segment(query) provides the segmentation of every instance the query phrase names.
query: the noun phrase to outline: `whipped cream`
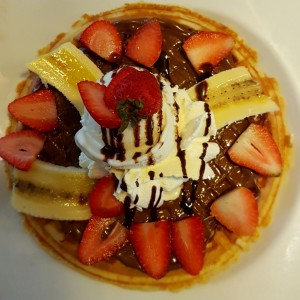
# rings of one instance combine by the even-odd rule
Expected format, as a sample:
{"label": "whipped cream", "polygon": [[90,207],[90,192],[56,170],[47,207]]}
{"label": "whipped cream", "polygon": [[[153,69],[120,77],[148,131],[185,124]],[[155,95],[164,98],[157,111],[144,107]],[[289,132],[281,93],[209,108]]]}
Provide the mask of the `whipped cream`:
{"label": "whipped cream", "polygon": [[[119,182],[115,195],[122,202],[129,196],[132,205],[140,209],[158,207],[162,205],[164,201],[169,201],[177,198],[182,188],[182,184],[190,179],[194,180],[207,179],[215,175],[207,163],[219,153],[219,146],[215,143],[209,142],[210,137],[216,133],[214,118],[207,104],[201,101],[192,101],[186,90],[180,89],[176,86],[172,87],[165,79],[160,78],[163,100],[162,110],[147,119],[141,120],[136,128],[127,127],[122,134],[117,135],[115,130],[102,128],[99,124],[95,122],[85,108],[82,118],[82,128],[77,133],[75,137],[76,142],[82,152],[79,159],[81,167],[88,169],[89,176],[93,178],[100,178],[109,173],[115,174]],[[101,82],[108,85],[114,73],[110,72],[104,76]]]}

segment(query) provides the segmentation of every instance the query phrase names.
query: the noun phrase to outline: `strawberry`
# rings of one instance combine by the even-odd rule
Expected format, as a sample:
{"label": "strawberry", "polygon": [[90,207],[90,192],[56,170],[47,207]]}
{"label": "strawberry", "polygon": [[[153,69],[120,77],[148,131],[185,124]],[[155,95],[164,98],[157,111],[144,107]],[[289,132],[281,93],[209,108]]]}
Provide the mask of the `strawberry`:
{"label": "strawberry", "polygon": [[41,90],[17,99],[9,104],[8,109],[11,114],[19,121],[25,125],[36,130],[44,132],[51,131],[57,127],[58,123],[57,111],[56,107],[55,94],[50,90]]}
{"label": "strawberry", "polygon": [[29,170],[33,162],[36,158],[39,153],[42,149],[44,144],[45,138],[44,136],[37,132],[32,130],[23,130],[17,132],[11,133],[5,136],[0,139],[0,156],[15,168],[25,171]]}
{"label": "strawberry", "polygon": [[189,60],[193,66],[196,72],[200,75],[205,72],[214,67],[223,59],[230,53],[234,45],[232,37],[224,33],[217,32],[201,31],[190,36],[183,44],[183,48]]}
{"label": "strawberry", "polygon": [[228,153],[232,161],[240,165],[251,169],[262,175],[271,176],[277,176],[281,174],[282,168],[282,161],[280,153],[278,148],[271,134],[265,126],[257,124],[252,123],[239,137],[236,141],[231,147],[228,151]]}
{"label": "strawberry", "polygon": [[203,266],[204,260],[204,252],[205,246],[204,242],[205,234],[205,228],[203,223],[199,216],[193,216],[182,220],[178,221],[172,223],[172,247],[174,255],[181,264],[184,270],[188,273],[192,275],[197,275],[201,270]]}
{"label": "strawberry", "polygon": [[162,34],[160,24],[157,20],[150,20],[141,26],[135,33],[128,41],[125,50],[125,55],[136,62],[141,64],[147,67],[151,67],[156,62],[160,55],[162,47]]}
{"label": "strawberry", "polygon": [[122,39],[115,25],[105,20],[96,21],[86,28],[81,35],[80,40],[83,45],[101,57],[110,62],[114,62],[121,55],[122,51]]}
{"label": "strawberry", "polygon": [[211,214],[223,225],[228,229],[234,233],[241,236],[244,235],[252,235],[255,231],[258,224],[258,205],[254,195],[250,190],[244,187],[239,187],[223,195],[216,200],[211,206]]}
{"label": "strawberry", "polygon": [[162,278],[166,274],[170,261],[171,250],[170,235],[170,222],[165,220],[163,221],[152,222],[146,223],[135,223],[131,226],[130,230],[129,239],[133,247],[138,260],[148,275],[156,279]]}
{"label": "strawberry", "polygon": [[100,179],[95,186],[91,192],[89,196],[89,203],[92,214],[105,218],[115,217],[121,214],[124,208],[123,204],[115,198],[113,194],[115,191],[116,186],[114,176],[105,176]]}
{"label": "strawberry", "polygon": [[116,109],[118,105],[122,100],[126,100],[131,99],[143,103],[142,107],[139,111],[139,114],[144,115],[150,114],[151,115],[159,111],[162,105],[162,96],[159,83],[153,74],[148,71],[144,69],[136,69],[132,67],[125,67],[113,78],[111,82],[108,86],[105,92],[104,100],[107,106],[111,109]]}
{"label": "strawberry", "polygon": [[121,121],[116,112],[112,110],[107,107],[104,101],[104,95],[106,87],[95,82],[87,81],[82,81],[78,83],[78,89],[84,103],[85,107],[96,122],[100,125],[107,128],[117,128],[121,126]]}
{"label": "strawberry", "polygon": [[[113,256],[115,252],[123,247],[128,241],[128,230],[122,225],[113,218],[102,218],[98,216],[92,216],[84,232],[80,243],[78,249],[78,258],[83,264],[90,265],[94,264],[100,261],[106,260]],[[112,229],[106,238],[103,237],[108,234],[105,232],[113,227]]]}

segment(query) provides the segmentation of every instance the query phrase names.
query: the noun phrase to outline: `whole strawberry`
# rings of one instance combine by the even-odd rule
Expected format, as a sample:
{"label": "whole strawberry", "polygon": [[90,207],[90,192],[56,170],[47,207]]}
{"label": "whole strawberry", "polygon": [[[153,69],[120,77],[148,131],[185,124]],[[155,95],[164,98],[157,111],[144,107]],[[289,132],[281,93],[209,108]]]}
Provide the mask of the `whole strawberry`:
{"label": "whole strawberry", "polygon": [[87,110],[99,125],[106,128],[119,128],[119,133],[126,129],[128,125],[135,126],[141,118],[143,119],[158,112],[162,106],[162,95],[159,83],[155,76],[147,70],[126,66],[119,71],[113,78],[107,87],[98,83],[85,81],[78,84],[80,94]]}

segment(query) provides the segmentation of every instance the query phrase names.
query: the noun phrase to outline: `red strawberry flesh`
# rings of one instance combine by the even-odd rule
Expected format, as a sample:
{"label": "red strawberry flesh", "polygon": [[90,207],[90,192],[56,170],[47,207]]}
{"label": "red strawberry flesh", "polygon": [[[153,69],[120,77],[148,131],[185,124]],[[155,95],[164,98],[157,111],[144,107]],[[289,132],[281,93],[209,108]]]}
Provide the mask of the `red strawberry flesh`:
{"label": "red strawberry flesh", "polygon": [[159,83],[153,74],[146,70],[138,70],[134,68],[130,67],[125,67],[113,78],[111,82],[108,86],[105,92],[104,100],[108,108],[112,110],[116,109],[118,103],[123,100],[131,99],[144,102],[144,107],[140,111],[140,115],[152,114],[156,113],[161,109],[162,103],[162,96]]}
{"label": "red strawberry flesh", "polygon": [[228,151],[230,158],[237,164],[251,169],[262,175],[269,176],[278,176],[282,171],[282,159],[278,148],[271,134],[266,127],[261,125],[252,123],[239,137],[236,141]]}
{"label": "red strawberry flesh", "polygon": [[120,215],[123,211],[124,207],[123,203],[117,200],[113,194],[115,191],[116,185],[115,180],[113,176],[106,176],[99,179],[89,196],[89,203],[92,214],[95,215],[106,218],[114,217]]}
{"label": "red strawberry flesh", "polygon": [[192,35],[187,39],[183,45],[183,48],[187,56],[194,68],[197,73],[201,74],[209,70],[209,71],[219,63],[223,59],[228,56],[234,46],[234,42],[231,36],[224,33],[218,32],[201,31]]}
{"label": "red strawberry flesh", "polygon": [[121,126],[121,121],[116,112],[115,112],[107,107],[104,101],[104,95],[106,87],[95,82],[89,81],[83,81],[78,83],[78,88],[81,96],[84,103],[85,107],[96,122],[103,127],[108,128],[117,128]]}
{"label": "red strawberry flesh", "polygon": [[148,275],[156,279],[160,279],[166,274],[170,261],[171,250],[170,239],[170,222],[165,220],[166,221],[161,221],[145,223],[135,223],[131,226],[129,238],[133,246],[136,255],[138,260]]}
{"label": "red strawberry flesh", "polygon": [[141,64],[147,67],[151,67],[158,59],[160,55],[162,46],[162,34],[159,21],[154,20],[150,20],[140,27],[134,35],[128,40],[127,45],[125,51],[126,56],[130,58],[136,62]]}
{"label": "red strawberry flesh", "polygon": [[46,132],[51,131],[57,127],[58,123],[57,111],[56,104],[56,98],[54,93],[50,90],[41,90],[28,95],[17,99],[10,103],[8,107],[9,112],[19,121],[23,123],[24,125],[42,132]]}
{"label": "red strawberry flesh", "polygon": [[25,171],[29,170],[32,164],[35,160],[42,149],[45,141],[45,137],[39,133],[35,131],[31,130],[24,130],[12,133],[5,136],[0,139],[0,156],[15,168]]}
{"label": "red strawberry flesh", "polygon": [[122,51],[122,40],[120,35],[115,25],[105,20],[96,21],[84,30],[80,38],[80,40],[85,46],[98,55],[108,61],[111,62],[115,61],[121,55]]}
{"label": "red strawberry flesh", "polygon": [[231,231],[236,234],[241,236],[246,235],[252,235],[255,231],[258,224],[258,205],[255,197],[253,193],[248,189],[244,187],[239,187],[223,195],[214,202],[211,206],[211,214],[223,225]]}
{"label": "red strawberry flesh", "polygon": [[[112,256],[128,242],[128,230],[124,226],[117,222],[112,218],[102,218],[98,216],[92,216],[85,230],[81,241],[78,250],[78,258],[83,264],[90,265],[94,264],[101,261],[109,259]],[[113,228],[106,238],[104,237],[105,233],[112,225]],[[113,225],[114,221],[116,223]]]}
{"label": "red strawberry flesh", "polygon": [[204,253],[205,245],[204,241],[205,235],[205,228],[203,223],[199,216],[193,216],[182,220],[178,221],[172,223],[172,247],[174,254],[177,259],[181,264],[184,270],[188,273],[192,275],[197,275],[201,270],[203,266],[204,260]]}

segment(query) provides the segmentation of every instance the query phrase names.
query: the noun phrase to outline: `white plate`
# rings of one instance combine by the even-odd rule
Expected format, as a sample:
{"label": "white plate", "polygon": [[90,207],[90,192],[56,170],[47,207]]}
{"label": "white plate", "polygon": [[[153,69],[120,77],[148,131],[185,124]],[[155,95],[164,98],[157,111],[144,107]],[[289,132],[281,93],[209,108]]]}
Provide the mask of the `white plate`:
{"label": "white plate", "polygon": [[[179,293],[160,292],[148,293],[127,290],[100,283],[75,272],[46,254],[24,230],[19,216],[10,206],[6,180],[1,161],[0,194],[0,300],[33,299],[120,299],[151,299],[155,297],[161,299],[185,299],[189,297],[205,299],[287,299],[296,299],[300,290],[298,279],[300,272],[300,194],[297,173],[299,166],[299,139],[294,135],[295,155],[293,165],[280,191],[272,224],[263,233],[260,241],[253,246],[251,251],[244,254],[239,262],[206,285],[197,286]],[[297,39],[300,22],[298,15],[300,8],[300,2],[296,1],[270,0],[225,0],[195,1],[184,2],[187,7],[197,10],[226,24],[240,33],[247,43],[258,50],[260,66],[270,75],[277,78],[287,103],[287,120],[291,132],[296,132],[297,119],[300,114],[300,88],[299,84],[300,74],[300,43]],[[122,5],[125,1],[38,0],[8,0],[0,2],[0,47],[1,51],[0,68],[0,136],[4,135],[6,123],[6,106],[8,101],[14,98],[16,85],[24,76],[25,64],[36,55],[36,50],[47,44],[56,34],[69,29],[70,25],[84,13],[92,14]],[[173,1],[152,1],[157,3],[180,4],[184,1]]]}

